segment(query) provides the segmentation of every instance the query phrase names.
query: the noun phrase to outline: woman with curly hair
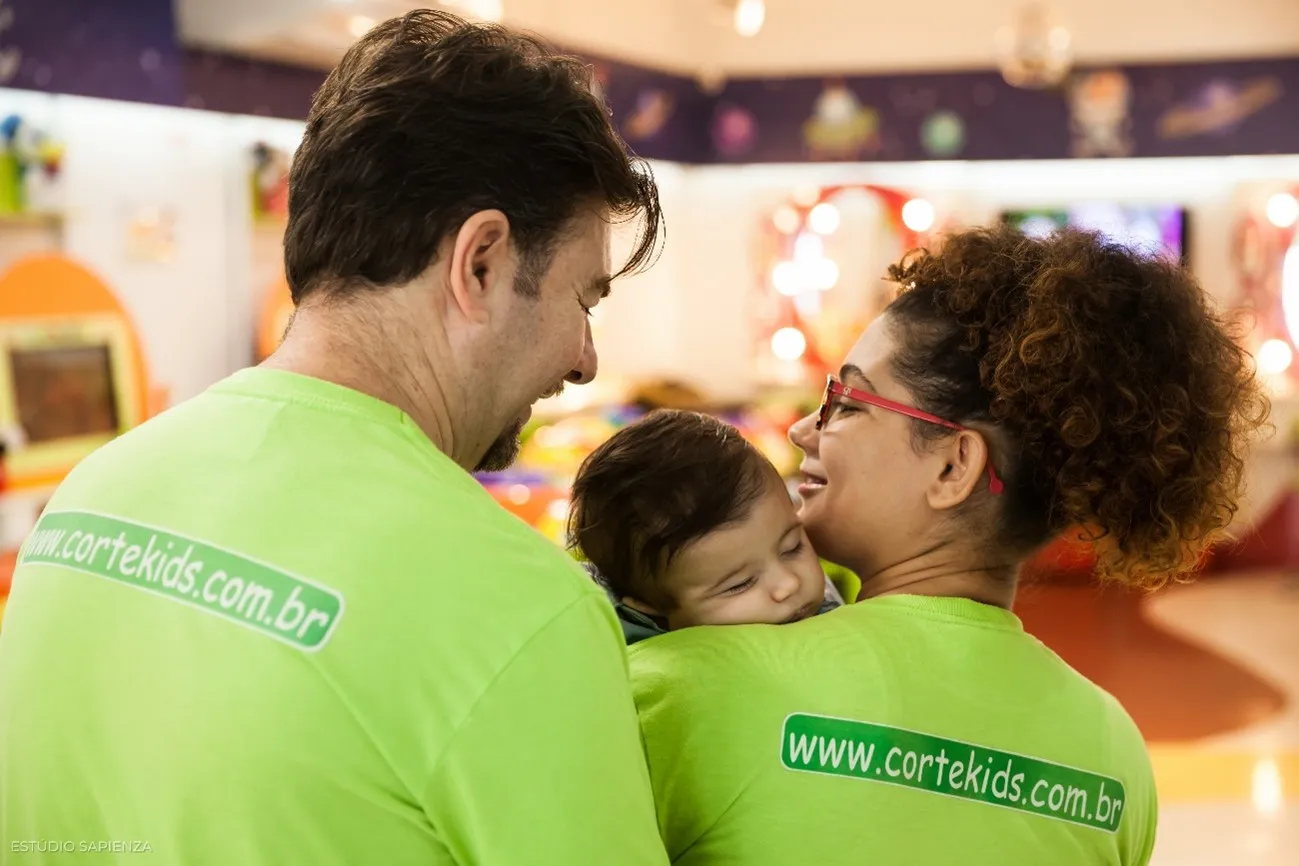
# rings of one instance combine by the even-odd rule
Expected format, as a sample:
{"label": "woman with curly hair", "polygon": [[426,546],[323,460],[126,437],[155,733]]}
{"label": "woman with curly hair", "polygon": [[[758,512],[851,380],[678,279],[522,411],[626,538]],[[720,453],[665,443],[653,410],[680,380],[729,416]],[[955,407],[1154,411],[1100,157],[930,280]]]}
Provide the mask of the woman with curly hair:
{"label": "woman with curly hair", "polygon": [[821,409],[792,428],[791,440],[804,451],[801,517],[818,552],[862,577],[859,603],[793,625],[684,629],[632,647],[633,679],[664,838],[674,862],[692,864],[1035,864],[1144,864],[1154,846],[1157,806],[1151,769],[1140,732],[1120,705],[1028,634],[1011,610],[1020,566],[1051,539],[1080,527],[1094,539],[1101,576],[1135,587],[1153,587],[1190,570],[1208,545],[1222,536],[1236,511],[1249,435],[1265,423],[1268,408],[1247,357],[1186,271],[1083,233],[1065,233],[1043,241],[999,227],[956,234],[937,251],[911,256],[890,270],[902,293],[861,338],[827,388]]}

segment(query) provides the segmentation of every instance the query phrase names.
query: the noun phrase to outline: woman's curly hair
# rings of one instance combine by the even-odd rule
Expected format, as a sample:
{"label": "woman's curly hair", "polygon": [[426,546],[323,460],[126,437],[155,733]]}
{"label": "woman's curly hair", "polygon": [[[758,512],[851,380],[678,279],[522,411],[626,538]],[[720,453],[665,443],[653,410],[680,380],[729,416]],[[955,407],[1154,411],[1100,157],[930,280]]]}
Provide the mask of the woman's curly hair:
{"label": "woman's curly hair", "polygon": [[[903,289],[888,311],[899,346],[892,367],[923,409],[960,423],[993,425],[994,463],[1007,482],[995,536],[1000,548],[1022,557],[1066,530],[1080,526],[1097,544],[1099,574],[1137,586],[1154,586],[1191,570],[1210,543],[1222,537],[1237,511],[1249,438],[1268,421],[1269,404],[1255,376],[1252,362],[1187,270],[1163,259],[1140,255],[1091,233],[1065,232],[1039,240],[1004,226],[955,233],[936,252],[915,252],[889,271]],[[939,436],[944,431],[917,421],[918,436]]]}

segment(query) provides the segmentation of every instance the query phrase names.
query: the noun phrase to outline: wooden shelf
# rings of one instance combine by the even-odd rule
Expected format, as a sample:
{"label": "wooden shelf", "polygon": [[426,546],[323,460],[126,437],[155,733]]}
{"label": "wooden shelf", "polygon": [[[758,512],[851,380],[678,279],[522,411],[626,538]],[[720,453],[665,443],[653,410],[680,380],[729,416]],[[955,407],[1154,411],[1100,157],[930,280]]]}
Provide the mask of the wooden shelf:
{"label": "wooden shelf", "polygon": [[18,228],[58,228],[62,226],[64,218],[61,214],[53,213],[0,213],[0,230],[7,227]]}

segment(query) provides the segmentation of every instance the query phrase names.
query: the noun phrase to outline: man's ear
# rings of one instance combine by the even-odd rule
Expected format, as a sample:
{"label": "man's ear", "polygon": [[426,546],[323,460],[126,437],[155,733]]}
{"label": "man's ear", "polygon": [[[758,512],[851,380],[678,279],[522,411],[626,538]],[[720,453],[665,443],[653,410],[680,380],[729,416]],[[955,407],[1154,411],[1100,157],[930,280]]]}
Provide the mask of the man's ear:
{"label": "man's ear", "polygon": [[961,430],[935,450],[934,455],[939,462],[939,474],[934,478],[926,492],[926,497],[930,506],[936,510],[947,510],[958,506],[968,500],[982,480],[990,458],[987,442],[981,434],[972,430]]}
{"label": "man's ear", "polygon": [[481,324],[490,317],[491,309],[490,301],[501,288],[512,290],[516,267],[515,257],[511,247],[510,223],[505,214],[498,210],[485,210],[474,213],[462,224],[451,243],[448,279],[451,297],[456,307],[467,320]]}

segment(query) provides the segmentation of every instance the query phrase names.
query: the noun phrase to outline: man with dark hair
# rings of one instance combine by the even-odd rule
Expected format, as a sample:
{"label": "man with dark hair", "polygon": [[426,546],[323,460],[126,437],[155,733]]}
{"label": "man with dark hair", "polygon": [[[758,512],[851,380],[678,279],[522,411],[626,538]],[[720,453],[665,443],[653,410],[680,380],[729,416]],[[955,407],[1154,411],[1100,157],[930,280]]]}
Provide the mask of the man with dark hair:
{"label": "man with dark hair", "polygon": [[118,440],[83,462],[59,489],[22,551],[0,646],[0,827],[32,864],[61,862],[70,851],[152,852],[165,863],[203,864],[664,864],[616,621],[603,594],[564,553],[500,509],[468,473],[508,465],[534,401],[597,373],[587,314],[610,289],[609,223],[639,216],[643,231],[623,272],[646,264],[659,236],[660,212],[654,182],[618,139],[582,65],[505,31],[422,10],[378,26],[350,50],[317,95],[292,173],[285,257],[297,312],[281,347],[260,367],[244,370]]}

